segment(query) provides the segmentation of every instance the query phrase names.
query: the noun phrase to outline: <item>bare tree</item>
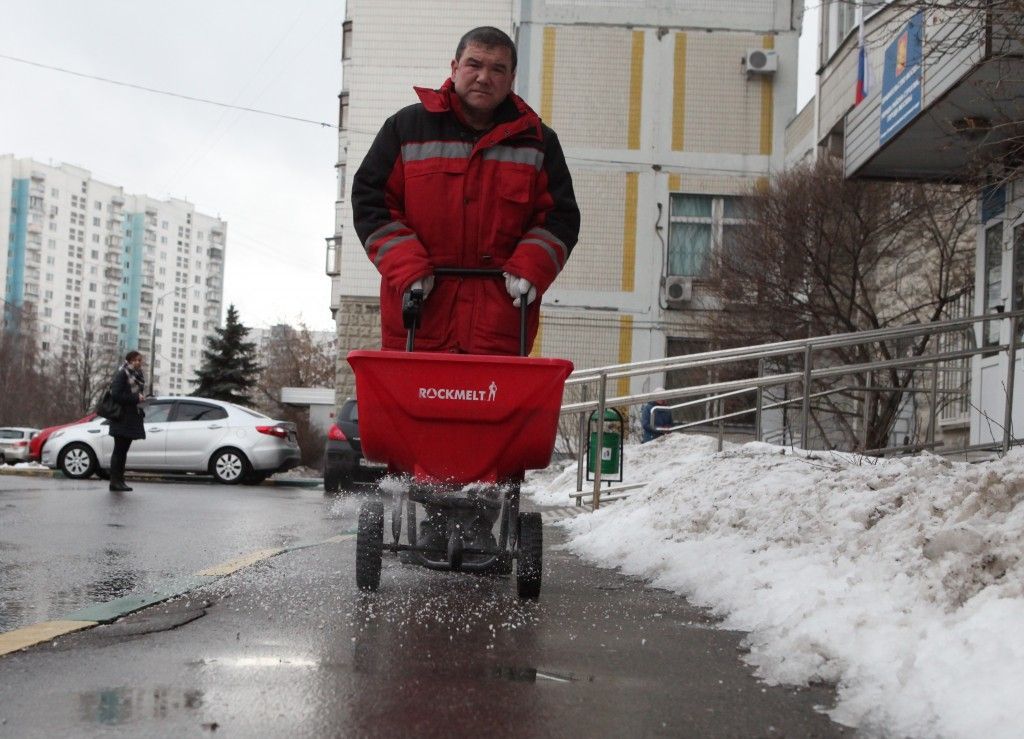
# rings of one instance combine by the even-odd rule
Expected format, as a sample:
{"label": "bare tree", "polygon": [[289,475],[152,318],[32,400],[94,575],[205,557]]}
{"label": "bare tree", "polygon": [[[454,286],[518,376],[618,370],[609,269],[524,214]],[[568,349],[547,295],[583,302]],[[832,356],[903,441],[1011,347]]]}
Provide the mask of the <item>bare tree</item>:
{"label": "bare tree", "polygon": [[115,371],[121,363],[119,347],[116,343],[104,340],[102,332],[91,319],[86,319],[80,326],[71,332],[71,340],[63,346],[61,352],[50,364],[59,379],[54,389],[63,417],[67,420],[87,414],[92,410],[101,393],[108,387]]}
{"label": "bare tree", "polygon": [[36,337],[36,323],[34,314],[29,310],[5,303],[3,324],[0,328],[0,425],[35,426],[48,421],[44,400],[49,387],[40,358]]}
{"label": "bare tree", "polygon": [[297,328],[285,324],[272,327],[269,339],[264,345],[260,354],[261,371],[257,381],[255,399],[259,408],[270,415],[296,423],[304,465],[318,469],[324,448],[322,433],[311,427],[307,411],[281,403],[281,387],[333,387],[335,380],[335,348],[333,344],[324,345],[316,341],[307,326],[302,324]]}
{"label": "bare tree", "polygon": [[[732,232],[727,247],[720,250],[714,269],[722,312],[711,314],[712,332],[723,345],[743,345],[928,322],[941,319],[969,287],[974,253],[972,200],[957,189],[847,180],[835,162],[824,160],[776,175],[768,185],[751,191],[746,201],[748,223]],[[875,378],[893,391],[879,394],[873,408],[851,411],[865,396],[838,392],[819,400],[815,422],[824,435],[823,413],[839,425],[852,447],[860,441],[851,422],[852,415],[867,419],[866,445],[870,448],[884,446],[912,378],[910,371],[893,370]],[[826,362],[849,364],[923,354],[929,345],[926,337],[907,346],[886,342],[865,343],[857,347],[833,350]]]}

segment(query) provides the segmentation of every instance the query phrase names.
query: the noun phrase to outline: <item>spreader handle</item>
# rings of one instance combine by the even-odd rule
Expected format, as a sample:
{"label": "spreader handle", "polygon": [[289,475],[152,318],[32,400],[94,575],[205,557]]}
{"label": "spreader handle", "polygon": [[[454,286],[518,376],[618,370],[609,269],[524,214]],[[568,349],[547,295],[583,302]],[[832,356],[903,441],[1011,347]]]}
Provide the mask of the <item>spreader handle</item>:
{"label": "spreader handle", "polygon": [[[407,332],[407,351],[413,351],[416,328],[419,326],[423,303],[422,290],[407,292],[403,304],[403,321]],[[435,278],[450,277],[466,277],[503,278],[504,274],[502,269],[480,268],[436,267],[433,273]],[[523,295],[520,300],[519,335],[519,355],[525,357],[527,353],[526,341],[527,337],[527,313],[528,309],[527,296]]]}

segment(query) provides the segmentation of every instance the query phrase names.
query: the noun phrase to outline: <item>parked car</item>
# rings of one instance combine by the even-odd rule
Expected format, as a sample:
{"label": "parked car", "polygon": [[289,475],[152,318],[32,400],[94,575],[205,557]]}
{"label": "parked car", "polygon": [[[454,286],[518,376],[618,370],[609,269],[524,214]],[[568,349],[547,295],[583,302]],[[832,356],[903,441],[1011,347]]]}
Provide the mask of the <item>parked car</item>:
{"label": "parked car", "polygon": [[324,458],[324,487],[326,493],[336,493],[351,486],[356,482],[374,483],[383,476],[387,470],[385,465],[369,461],[363,456],[359,437],[357,402],[353,399],[348,399],[340,407],[328,432]]}
{"label": "parked car", "polygon": [[41,458],[42,448],[53,432],[74,425],[88,422],[92,420],[96,417],[96,413],[91,413],[83,417],[68,423],[47,427],[39,431],[31,440],[29,446],[29,461],[40,462]]}
{"label": "parked car", "polygon": [[0,431],[0,451],[6,464],[13,465],[19,462],[25,462],[29,460],[29,444],[33,437],[39,433],[39,429],[23,427],[2,427]]}
{"label": "parked car", "polygon": [[[189,396],[151,398],[144,404],[146,439],[132,442],[126,462],[126,470],[209,474],[222,484],[259,483],[274,473],[287,470],[299,465],[301,458],[294,424],[275,420],[257,411],[226,402]],[[113,441],[108,432],[108,420],[96,418],[87,423],[69,426],[52,433],[42,450],[42,463],[75,479],[108,474]]]}

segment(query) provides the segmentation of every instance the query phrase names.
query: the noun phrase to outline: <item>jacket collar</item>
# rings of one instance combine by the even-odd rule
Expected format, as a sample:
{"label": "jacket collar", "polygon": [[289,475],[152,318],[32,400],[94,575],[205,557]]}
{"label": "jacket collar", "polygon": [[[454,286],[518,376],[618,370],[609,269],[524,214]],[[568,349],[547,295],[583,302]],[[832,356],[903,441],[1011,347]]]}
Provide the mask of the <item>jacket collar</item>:
{"label": "jacket collar", "polygon": [[[513,92],[495,110],[494,123],[496,129],[503,129],[501,139],[521,132],[542,140],[541,119],[525,101]],[[418,87],[413,88],[427,111],[433,113],[451,112],[461,123],[466,124],[461,108],[461,102],[454,90],[453,80],[449,77],[438,90],[428,88]],[[491,138],[489,133],[485,138]]]}

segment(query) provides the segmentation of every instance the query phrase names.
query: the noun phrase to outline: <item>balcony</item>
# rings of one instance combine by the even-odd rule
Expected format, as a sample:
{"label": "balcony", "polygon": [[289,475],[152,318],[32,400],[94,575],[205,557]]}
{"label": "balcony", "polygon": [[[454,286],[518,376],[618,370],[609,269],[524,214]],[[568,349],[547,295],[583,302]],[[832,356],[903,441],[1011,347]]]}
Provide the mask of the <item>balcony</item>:
{"label": "balcony", "polygon": [[121,254],[118,252],[108,250],[104,256],[104,262],[109,265],[120,267],[123,264]]}
{"label": "balcony", "polygon": [[326,239],[327,244],[325,270],[326,275],[332,277],[340,276],[341,247],[342,239],[340,233],[332,237]]}
{"label": "balcony", "polygon": [[[879,83],[866,99],[847,113],[843,122],[845,175],[852,177],[912,179],[931,181],[961,181],[1006,158],[1015,145],[1019,147],[1019,121],[1024,120],[1024,58],[1019,38],[1007,38],[995,11],[980,9],[975,3],[962,8],[952,4],[938,11],[912,15],[903,7],[889,6],[869,19],[868,46],[878,49],[874,66]],[[898,44],[905,50],[905,63],[897,65]]]}
{"label": "balcony", "polygon": [[212,247],[207,250],[207,256],[210,260],[217,261],[222,261],[224,257],[224,251],[220,248]]}
{"label": "balcony", "polygon": [[121,295],[121,291],[119,286],[115,285],[108,285],[110,284],[104,286],[102,292],[105,297],[110,298],[119,299]]}
{"label": "balcony", "polygon": [[143,274],[141,281],[141,286],[142,290],[152,291],[155,281],[153,275],[149,274]]}
{"label": "balcony", "polygon": [[105,299],[102,303],[102,311],[109,313],[117,313],[119,309],[120,304],[118,300],[112,299]]}
{"label": "balcony", "polygon": [[122,269],[119,267],[109,266],[104,269],[104,275],[109,279],[114,279],[119,280],[122,276]]}
{"label": "balcony", "polygon": [[140,295],[140,304],[144,306],[152,306],[153,302],[153,297],[151,293],[143,292]]}
{"label": "balcony", "polygon": [[118,328],[119,324],[119,319],[117,316],[105,315],[100,318],[100,323],[101,327],[110,329],[114,329]]}
{"label": "balcony", "polygon": [[207,318],[219,319],[221,314],[221,307],[217,304],[209,304],[204,308],[204,313]]}
{"label": "balcony", "polygon": [[205,298],[208,303],[221,303],[221,296],[220,291],[216,290],[207,290]]}

